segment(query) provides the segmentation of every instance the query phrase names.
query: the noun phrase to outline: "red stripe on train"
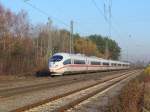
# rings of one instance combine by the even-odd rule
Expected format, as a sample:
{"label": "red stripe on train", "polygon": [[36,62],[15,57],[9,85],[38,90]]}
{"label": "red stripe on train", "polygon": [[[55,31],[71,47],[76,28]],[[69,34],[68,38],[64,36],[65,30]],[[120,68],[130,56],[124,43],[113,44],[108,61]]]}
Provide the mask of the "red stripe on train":
{"label": "red stripe on train", "polygon": [[111,67],[113,66],[108,66],[96,65],[85,65],[79,64],[81,65],[77,64],[70,64],[66,65],[62,66],[64,67],[57,68],[54,70],[59,70],[64,68],[67,67]]}

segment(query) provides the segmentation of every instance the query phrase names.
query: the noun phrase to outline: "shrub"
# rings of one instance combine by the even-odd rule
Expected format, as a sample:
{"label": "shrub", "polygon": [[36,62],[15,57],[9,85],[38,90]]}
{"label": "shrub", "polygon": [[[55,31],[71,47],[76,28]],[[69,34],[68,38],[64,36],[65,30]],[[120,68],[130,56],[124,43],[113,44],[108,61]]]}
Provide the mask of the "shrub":
{"label": "shrub", "polygon": [[150,66],[149,66],[144,70],[145,74],[149,74],[150,76]]}

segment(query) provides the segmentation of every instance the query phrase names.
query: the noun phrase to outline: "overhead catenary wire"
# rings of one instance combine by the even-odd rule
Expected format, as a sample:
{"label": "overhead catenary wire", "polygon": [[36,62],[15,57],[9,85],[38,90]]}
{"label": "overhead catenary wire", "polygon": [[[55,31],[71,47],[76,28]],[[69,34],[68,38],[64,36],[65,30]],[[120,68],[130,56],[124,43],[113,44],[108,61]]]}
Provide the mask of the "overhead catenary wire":
{"label": "overhead catenary wire", "polygon": [[[111,36],[111,7],[109,3],[109,19],[107,19],[107,13],[106,15],[107,11],[106,7],[107,8],[105,3],[104,5],[104,14],[103,12],[99,7],[96,2],[95,0],[91,0],[94,5],[99,12],[104,18],[107,23],[108,23],[109,27],[109,33],[108,38],[112,37]],[[106,44],[105,42],[106,45],[105,50],[105,58],[108,59],[109,55],[108,56],[109,52],[108,47],[108,43],[106,40]]]}
{"label": "overhead catenary wire", "polygon": [[[106,12],[106,4],[104,4],[104,12],[100,9],[102,8],[100,8],[95,0],[91,0],[93,4],[97,10],[100,14],[102,16],[103,16],[104,19],[106,23],[110,24],[110,22],[107,17],[106,14],[103,13]],[[113,21],[113,17],[112,14],[109,14],[109,15],[111,18],[111,26],[112,30],[116,32],[119,37],[121,36],[120,32],[116,29],[112,23],[114,23]],[[110,7],[112,6],[112,1],[110,1],[109,7],[109,11],[111,11]],[[117,23],[115,23],[115,24],[116,24]]]}
{"label": "overhead catenary wire", "polygon": [[107,18],[106,18],[104,13],[103,12],[99,7],[95,1],[96,0],[91,0],[94,5],[99,12],[104,18],[106,22],[108,22]]}
{"label": "overhead catenary wire", "polygon": [[[114,20],[114,16],[113,18],[111,11],[112,12],[111,8],[112,10],[112,0],[106,0],[104,1],[108,3],[105,4],[104,2],[104,14],[98,5],[97,4],[95,0],[92,0],[92,2],[96,8],[104,18],[107,23],[108,23],[109,27],[109,36],[107,37],[111,37],[111,30],[115,31],[116,34],[117,32],[118,37],[122,37],[122,36],[118,30],[118,28],[117,30],[115,26],[114,28],[114,23],[116,27],[117,25],[118,27],[118,23]],[[125,32],[122,33],[125,33],[128,37],[129,34]],[[128,59],[128,50],[127,52],[127,61]],[[108,4],[108,7],[106,7],[106,4]],[[109,45],[106,45],[106,49],[107,51],[107,46]],[[109,9],[106,9],[107,8]]]}
{"label": "overhead catenary wire", "polygon": [[44,15],[49,18],[52,18],[56,20],[60,23],[64,25],[65,26],[69,27],[70,25],[67,24],[62,20],[56,17],[52,16],[50,16],[50,14],[44,11],[33,4],[28,1],[30,0],[24,0],[24,4],[25,3],[40,13]]}
{"label": "overhead catenary wire", "polygon": [[[55,17],[49,16],[50,14],[44,11],[32,4],[28,2],[30,0],[24,0],[25,3],[40,13],[46,16],[47,18],[48,16],[48,21],[50,21],[50,18],[53,18],[62,24],[66,26],[71,28],[70,31],[70,50],[71,48],[70,53],[72,53],[74,52],[73,47],[73,21],[71,21],[71,26],[67,24],[63,21]],[[49,38],[48,42],[48,46],[50,42],[51,48],[51,54],[53,54],[52,41],[51,39],[51,42]],[[49,45],[48,50],[50,50],[50,46]]]}

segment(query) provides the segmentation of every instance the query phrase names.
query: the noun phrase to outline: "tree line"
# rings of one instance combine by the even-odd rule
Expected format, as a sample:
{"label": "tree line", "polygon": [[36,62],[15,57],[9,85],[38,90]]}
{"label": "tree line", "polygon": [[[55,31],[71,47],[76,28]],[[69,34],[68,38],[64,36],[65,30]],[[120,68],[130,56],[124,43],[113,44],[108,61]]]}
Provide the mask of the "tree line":
{"label": "tree line", "polygon": [[[50,56],[57,52],[69,52],[70,46],[70,32],[64,29],[59,29],[52,24],[52,21],[48,21],[47,23],[32,25],[29,20],[28,15],[23,9],[19,13],[15,13],[10,10],[5,8],[1,5],[0,6],[0,75],[3,74],[12,74],[10,75],[16,74],[20,74],[24,73],[37,71],[41,69],[46,69],[48,64],[47,63]],[[107,41],[108,43],[109,54],[108,57],[110,59],[118,59],[120,55],[120,48],[116,42],[115,41],[103,36],[99,35],[81,36],[78,34],[74,34],[73,37],[73,45],[74,53],[79,53],[84,54],[88,56],[96,56],[100,57],[105,58],[105,47]]]}

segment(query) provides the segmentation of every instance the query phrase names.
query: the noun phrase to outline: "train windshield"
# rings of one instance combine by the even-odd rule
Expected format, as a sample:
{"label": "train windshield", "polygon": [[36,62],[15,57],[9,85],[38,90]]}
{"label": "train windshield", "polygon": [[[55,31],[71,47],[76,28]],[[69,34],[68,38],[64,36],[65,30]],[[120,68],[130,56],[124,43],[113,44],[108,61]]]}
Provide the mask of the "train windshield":
{"label": "train windshield", "polygon": [[50,62],[57,62],[62,60],[63,58],[64,57],[60,55],[57,55],[53,56],[50,60]]}

